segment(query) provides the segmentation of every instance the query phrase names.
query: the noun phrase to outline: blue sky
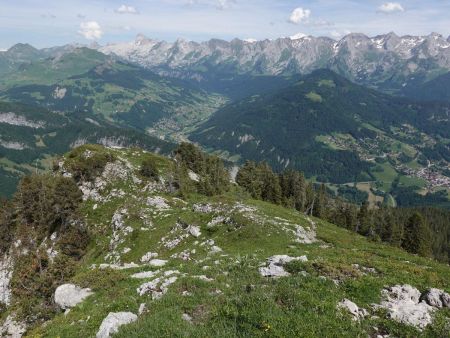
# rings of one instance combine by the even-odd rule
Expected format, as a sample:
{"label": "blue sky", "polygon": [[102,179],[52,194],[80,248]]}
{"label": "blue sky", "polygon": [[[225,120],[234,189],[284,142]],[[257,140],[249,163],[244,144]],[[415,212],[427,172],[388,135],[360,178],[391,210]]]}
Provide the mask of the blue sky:
{"label": "blue sky", "polygon": [[170,41],[180,38],[199,41],[214,38],[231,39],[235,37],[259,39],[291,36],[299,33],[318,36],[328,36],[337,38],[350,32],[361,32],[372,36],[393,31],[400,35],[406,34],[421,35],[437,32],[446,36],[450,34],[450,0],[395,0],[389,1],[367,0],[172,0],[88,0],[43,0],[0,0],[0,49],[5,49],[18,42],[26,42],[38,47],[46,47],[75,42],[82,43],[98,42],[103,43],[132,40],[139,32],[153,38]]}

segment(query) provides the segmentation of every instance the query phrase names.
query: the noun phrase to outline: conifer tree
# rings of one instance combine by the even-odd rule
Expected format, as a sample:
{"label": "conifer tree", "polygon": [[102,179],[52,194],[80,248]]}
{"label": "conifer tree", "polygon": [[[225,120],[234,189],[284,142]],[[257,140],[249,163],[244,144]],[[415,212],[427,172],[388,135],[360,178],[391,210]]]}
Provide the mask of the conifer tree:
{"label": "conifer tree", "polygon": [[423,217],[419,212],[415,212],[408,220],[405,226],[404,240],[402,244],[402,247],[409,252],[418,254],[422,256],[429,256],[431,253],[431,235],[430,230]]}
{"label": "conifer tree", "polygon": [[362,205],[359,211],[357,218],[357,232],[362,235],[366,236],[370,235],[371,231],[371,224],[370,215],[369,204],[366,200]]}

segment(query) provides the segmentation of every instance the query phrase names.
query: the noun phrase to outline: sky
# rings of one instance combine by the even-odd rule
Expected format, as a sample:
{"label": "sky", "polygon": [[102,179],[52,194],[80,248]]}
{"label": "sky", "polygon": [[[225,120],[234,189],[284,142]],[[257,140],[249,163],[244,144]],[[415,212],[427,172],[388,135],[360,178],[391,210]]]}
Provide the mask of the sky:
{"label": "sky", "polygon": [[173,41],[178,38],[200,41],[216,38],[230,40],[234,38],[263,40],[267,38],[272,39],[300,34],[332,37],[337,39],[351,32],[363,33],[372,36],[387,33],[392,31],[400,35],[427,35],[434,31],[448,37],[450,33],[450,0],[401,0],[397,1],[359,0],[139,0],[40,0],[0,0],[0,49],[4,50],[19,42],[28,43],[39,48],[75,43],[89,44],[95,42],[102,44],[133,40],[138,33],[154,39]]}

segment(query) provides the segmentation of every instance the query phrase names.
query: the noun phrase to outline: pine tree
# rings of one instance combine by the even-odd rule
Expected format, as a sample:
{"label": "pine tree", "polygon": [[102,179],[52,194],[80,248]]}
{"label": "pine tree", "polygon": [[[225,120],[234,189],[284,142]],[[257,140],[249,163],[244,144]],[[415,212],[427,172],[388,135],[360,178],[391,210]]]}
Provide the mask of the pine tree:
{"label": "pine tree", "polygon": [[262,163],[259,167],[259,171],[261,176],[262,186],[262,192],[261,196],[263,200],[277,204],[280,204],[282,195],[281,188],[278,176],[274,173],[268,164]]}
{"label": "pine tree", "polygon": [[327,204],[327,197],[326,188],[324,184],[322,184],[316,194],[315,199],[315,206],[313,211],[313,215],[320,218],[325,218],[326,214]]}
{"label": "pine tree", "polygon": [[429,226],[426,223],[423,217],[419,212],[415,212],[408,220],[405,226],[405,233],[404,240],[402,244],[402,247],[409,252],[418,254],[422,256],[429,256],[431,253],[431,234]]}
{"label": "pine tree", "polygon": [[359,211],[357,218],[357,227],[356,231],[360,234],[364,236],[367,236],[371,234],[371,223],[369,207],[369,204],[366,200],[362,205]]}
{"label": "pine tree", "polygon": [[315,195],[314,189],[312,183],[308,183],[305,190],[305,213],[311,215],[314,213]]}

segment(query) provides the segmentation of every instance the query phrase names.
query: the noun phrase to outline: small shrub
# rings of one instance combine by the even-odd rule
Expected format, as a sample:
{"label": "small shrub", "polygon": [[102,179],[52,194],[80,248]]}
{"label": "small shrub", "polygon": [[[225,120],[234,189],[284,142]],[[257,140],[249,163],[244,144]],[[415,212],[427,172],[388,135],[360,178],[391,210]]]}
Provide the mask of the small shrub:
{"label": "small shrub", "polygon": [[155,180],[158,180],[159,176],[159,173],[155,161],[151,159],[145,159],[142,163],[141,165],[140,174],[145,177]]}
{"label": "small shrub", "polygon": [[110,269],[96,269],[92,270],[88,270],[84,272],[78,274],[73,280],[74,283],[84,288],[90,288],[94,291],[100,290],[111,289],[121,282],[127,279],[127,275],[121,271]]}

